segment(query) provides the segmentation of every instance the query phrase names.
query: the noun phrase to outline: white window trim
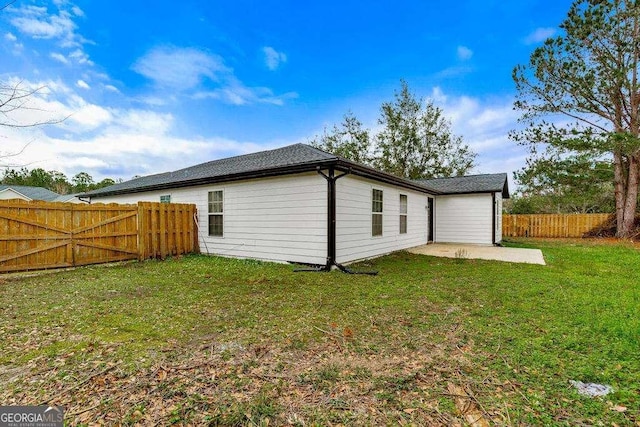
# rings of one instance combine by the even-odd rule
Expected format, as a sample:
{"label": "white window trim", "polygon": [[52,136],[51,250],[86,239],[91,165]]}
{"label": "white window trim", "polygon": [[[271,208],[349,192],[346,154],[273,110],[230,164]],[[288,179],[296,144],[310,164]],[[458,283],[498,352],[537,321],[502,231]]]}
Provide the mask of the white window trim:
{"label": "white window trim", "polygon": [[[384,192],[384,188],[371,187],[370,196],[370,204],[371,208],[370,217],[370,230],[372,238],[382,238],[384,235],[384,199],[385,201]],[[382,212],[373,212],[373,191],[378,189],[382,194]],[[380,215],[381,219],[381,232],[378,236],[373,234],[373,215]]]}
{"label": "white window trim", "polygon": [[[208,190],[207,195],[207,221],[206,225],[207,229],[207,235],[209,238],[220,239],[224,238],[226,226],[225,225],[225,193],[224,189],[216,189],[212,190]],[[209,212],[209,193],[220,192],[222,193],[222,212],[216,213]],[[209,227],[209,218],[212,216],[222,216],[222,235],[211,235]]]}
{"label": "white window trim", "polygon": [[[398,198],[399,202],[399,234],[408,234],[408,196],[409,195],[400,193]],[[403,196],[405,197],[406,201],[406,211],[404,214],[402,211],[402,203],[401,201]],[[405,218],[405,224],[406,228],[404,232],[402,232],[402,229],[400,225],[401,224],[401,220],[400,218],[404,216]]]}

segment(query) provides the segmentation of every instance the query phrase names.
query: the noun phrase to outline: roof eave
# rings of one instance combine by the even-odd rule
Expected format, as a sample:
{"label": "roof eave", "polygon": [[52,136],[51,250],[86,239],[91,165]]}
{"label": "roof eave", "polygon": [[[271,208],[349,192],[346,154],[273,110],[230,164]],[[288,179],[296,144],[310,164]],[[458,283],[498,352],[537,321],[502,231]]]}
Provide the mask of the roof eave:
{"label": "roof eave", "polygon": [[504,192],[504,188],[503,190],[497,189],[493,190],[482,190],[470,191],[448,192],[444,192],[440,194],[446,196],[458,195],[481,194],[485,194],[500,193],[502,194],[502,198],[506,199],[510,198],[509,194]]}
{"label": "roof eave", "polygon": [[344,160],[332,159],[322,160],[296,165],[289,165],[281,167],[221,176],[195,179],[143,186],[131,189],[125,189],[95,193],[90,192],[78,195],[78,198],[97,198],[126,194],[186,187],[251,179],[271,177],[314,171],[320,168],[334,166],[344,171],[348,171],[355,175],[433,195],[443,194],[442,192],[432,189],[374,169]]}
{"label": "roof eave", "polygon": [[382,182],[395,185],[424,193],[435,195],[440,195],[444,193],[412,182],[381,171],[344,160],[338,160],[337,167],[344,171],[348,171],[353,174],[362,177],[376,180]]}
{"label": "roof eave", "polygon": [[131,189],[125,189],[95,193],[90,192],[78,195],[77,197],[90,198],[98,198],[117,195],[128,194],[167,189],[189,187],[193,186],[227,182],[251,179],[272,177],[314,171],[319,167],[329,166],[336,163],[336,159],[329,159],[329,160],[313,162],[295,165],[290,165],[274,168],[213,177],[202,178],[158,184],[143,186]]}

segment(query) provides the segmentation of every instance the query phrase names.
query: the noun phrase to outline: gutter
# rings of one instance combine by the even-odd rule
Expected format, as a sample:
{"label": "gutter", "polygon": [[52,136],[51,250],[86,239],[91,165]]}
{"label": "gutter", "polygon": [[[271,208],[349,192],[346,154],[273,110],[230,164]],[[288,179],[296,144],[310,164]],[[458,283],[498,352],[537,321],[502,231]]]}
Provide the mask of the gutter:
{"label": "gutter", "polygon": [[315,171],[319,166],[334,164],[335,160],[322,162],[315,162],[311,164],[306,164],[290,166],[285,166],[277,168],[256,171],[231,174],[218,177],[210,177],[191,179],[187,179],[180,181],[174,181],[166,183],[154,184],[128,189],[119,189],[95,193],[90,192],[80,195],[83,197],[97,198],[115,195],[128,194],[159,190],[188,187],[193,186],[227,182],[248,179],[252,179]]}
{"label": "gutter", "polygon": [[135,188],[127,188],[101,192],[89,192],[77,196],[87,198],[97,198],[118,195],[187,187],[199,185],[214,184],[249,179],[272,177],[314,171],[327,168],[332,168],[336,171],[348,172],[355,175],[433,195],[440,195],[444,193],[380,171],[362,165],[339,159],[332,159],[323,161],[279,167],[270,169],[232,174],[216,177],[208,177],[169,182],[165,183],[145,185]]}

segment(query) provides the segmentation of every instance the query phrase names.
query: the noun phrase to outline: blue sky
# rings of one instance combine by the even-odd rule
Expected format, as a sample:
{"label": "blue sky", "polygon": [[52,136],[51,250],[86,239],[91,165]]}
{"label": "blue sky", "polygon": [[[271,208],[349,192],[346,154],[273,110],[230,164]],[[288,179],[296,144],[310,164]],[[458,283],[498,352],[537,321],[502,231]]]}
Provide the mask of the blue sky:
{"label": "blue sky", "polygon": [[10,83],[22,82],[22,87],[45,87],[31,101],[31,110],[20,111],[9,118],[16,123],[70,117],[60,124],[28,129],[0,129],[0,154],[12,153],[29,144],[22,154],[4,160],[66,173],[69,177],[84,170],[98,180],[105,177],[124,178],[172,170],[209,160],[307,141],[335,123],[350,109],[367,127],[375,127],[381,102],[392,99],[402,77],[419,97],[432,98],[451,120],[453,129],[479,154],[476,173],[511,172],[525,165],[526,151],[509,140],[506,134],[517,125],[518,112],[513,111],[514,86],[510,74],[515,65],[526,62],[536,45],[556,33],[570,6],[570,0],[544,1],[344,1],[304,2],[280,1],[129,1],[124,3],[56,0],[51,1],[19,0],[0,12],[0,81]]}

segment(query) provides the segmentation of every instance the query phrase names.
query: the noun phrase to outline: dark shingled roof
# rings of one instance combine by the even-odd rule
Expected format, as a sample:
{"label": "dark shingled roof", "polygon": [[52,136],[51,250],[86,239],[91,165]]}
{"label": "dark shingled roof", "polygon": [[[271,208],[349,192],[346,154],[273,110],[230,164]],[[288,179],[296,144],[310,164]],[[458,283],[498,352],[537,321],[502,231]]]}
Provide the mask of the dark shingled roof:
{"label": "dark shingled roof", "polygon": [[342,171],[349,171],[357,175],[414,189],[420,191],[435,194],[439,192],[417,182],[400,178],[348,160],[305,144],[297,144],[275,149],[212,161],[189,167],[180,170],[142,177],[78,195],[80,197],[96,197],[182,187],[212,183],[296,173],[312,171],[319,167],[333,166]]}
{"label": "dark shingled roof", "polygon": [[175,171],[141,177],[83,194],[81,197],[90,197],[109,194],[118,194],[143,191],[147,189],[177,187],[214,181],[218,178],[238,176],[290,167],[310,165],[338,160],[338,157],[304,144],[297,144],[276,149],[211,161]]}
{"label": "dark shingled roof", "polygon": [[506,173],[500,173],[496,174],[491,174],[473,175],[458,177],[429,179],[416,180],[420,183],[446,194],[461,194],[484,193],[501,192],[503,198],[509,198],[508,182]]}
{"label": "dark shingled roof", "polygon": [[45,188],[39,187],[30,186],[14,185],[0,185],[0,191],[11,189],[23,195],[32,200],[55,201],[61,195]]}

